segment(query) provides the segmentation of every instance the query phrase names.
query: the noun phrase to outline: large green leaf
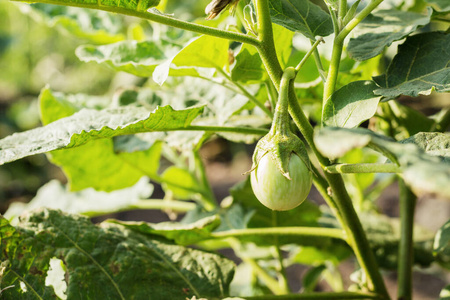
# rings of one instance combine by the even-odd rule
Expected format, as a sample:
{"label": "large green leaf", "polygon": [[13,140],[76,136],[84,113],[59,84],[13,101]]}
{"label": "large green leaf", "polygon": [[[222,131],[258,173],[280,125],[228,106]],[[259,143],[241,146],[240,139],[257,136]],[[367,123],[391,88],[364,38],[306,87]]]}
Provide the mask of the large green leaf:
{"label": "large green leaf", "polygon": [[296,31],[300,32],[308,38],[315,39],[315,36],[327,36],[333,32],[333,28],[331,18],[328,14],[319,7],[308,0],[274,0],[270,1],[269,0],[270,12],[273,22],[282,26],[292,31]]}
{"label": "large green leaf", "polygon": [[405,11],[391,10],[380,10],[365,18],[355,30],[353,34],[355,37],[350,39],[347,49],[351,58],[361,61],[377,56],[384,50],[386,46],[390,46],[395,41],[400,40],[416,30],[420,26],[424,26],[430,22],[431,9],[426,16],[418,13]]}
{"label": "large green leaf", "polygon": [[378,86],[372,81],[355,81],[343,87],[335,92],[326,102],[324,107],[322,120],[324,125],[329,126],[351,128],[356,127],[364,121],[370,119],[375,113],[377,109],[379,101],[381,97],[374,95],[373,90]]}
{"label": "large green leaf", "polygon": [[85,39],[97,44],[104,44],[117,42],[125,39],[125,35],[123,33],[125,24],[120,16],[111,14],[106,12],[80,8],[55,5],[41,4],[40,3],[31,5],[32,10],[28,11],[33,14],[39,14],[49,26],[60,28],[79,38]]}
{"label": "large green leaf", "polygon": [[397,55],[394,58],[388,68],[386,74],[374,78],[375,81],[381,88],[375,90],[375,94],[390,98],[394,98],[400,95],[416,96],[420,94],[429,94],[434,90],[440,92],[446,92],[450,91],[450,52],[446,50],[450,48],[450,35],[442,32],[432,32],[430,33],[423,33],[408,37],[404,43],[399,46]]}
{"label": "large green leaf", "polygon": [[45,285],[50,259],[54,257],[61,259],[65,266],[66,272],[63,277],[67,282],[67,300],[84,299],[150,299],[181,299],[195,297],[224,297],[228,292],[228,287],[233,275],[234,264],[230,261],[214,254],[175,245],[161,237],[138,233],[118,224],[106,223],[95,225],[86,217],[65,214],[58,211],[44,209],[24,216],[18,226],[14,228],[4,219],[0,218],[0,231],[2,262],[7,268],[3,271],[2,286],[14,286],[3,291],[3,299],[49,299],[55,297],[52,288]]}
{"label": "large green leaf", "polygon": [[410,139],[405,143],[401,143],[363,128],[349,129],[328,127],[316,132],[314,138],[317,147],[320,152],[331,159],[335,159],[342,156],[349,151],[353,149],[368,146],[384,154],[392,161],[396,163],[400,166],[404,180],[416,194],[421,195],[428,194],[437,195],[450,200],[450,163],[444,157],[450,157],[450,149],[448,146],[450,142],[450,134],[446,133],[422,133],[418,140],[420,141],[427,140],[426,135],[431,135],[431,140],[436,144],[429,146],[424,150],[439,148],[438,152],[439,156],[430,155],[430,151],[426,152],[420,147],[414,144],[414,138]]}
{"label": "large green leaf", "polygon": [[23,157],[55,150],[72,148],[83,145],[93,140],[106,139],[121,135],[143,132],[149,132],[184,129],[203,111],[203,107],[194,107],[178,111],[169,106],[158,107],[153,112],[141,107],[133,107],[131,106],[106,109],[102,110],[84,109],[66,118],[61,119],[51,123],[43,127],[15,134],[0,140],[0,164],[16,160]]}

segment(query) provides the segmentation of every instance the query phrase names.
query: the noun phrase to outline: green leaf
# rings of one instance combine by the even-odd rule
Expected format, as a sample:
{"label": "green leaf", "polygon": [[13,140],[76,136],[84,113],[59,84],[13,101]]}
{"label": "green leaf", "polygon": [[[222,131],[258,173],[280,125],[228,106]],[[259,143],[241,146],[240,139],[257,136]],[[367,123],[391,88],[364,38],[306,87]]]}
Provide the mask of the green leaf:
{"label": "green leaf", "polygon": [[[173,47],[170,47],[162,42],[145,41],[141,42],[128,40],[119,42],[114,44],[98,46],[93,46],[87,45],[76,48],[76,54],[81,61],[88,62],[94,61],[100,64],[104,64],[118,71],[123,71],[137,76],[146,77],[150,77],[157,66],[164,63],[170,54],[174,51]],[[170,71],[170,76],[199,76],[199,73],[193,68],[184,68],[182,69],[174,69]]]}
{"label": "green leaf", "polygon": [[450,139],[448,133],[426,132],[421,132],[409,138],[399,141],[404,144],[408,143],[412,143],[416,145],[426,153],[430,155],[437,156],[441,156],[448,161],[450,160]]}
{"label": "green leaf", "polygon": [[304,275],[302,280],[303,290],[306,292],[313,292],[322,275],[323,271],[324,271],[328,268],[324,265],[319,265],[308,270],[306,274]]}
{"label": "green leaf", "polygon": [[108,193],[95,191],[94,189],[87,189],[77,192],[71,192],[63,185],[59,181],[53,180],[41,187],[34,198],[28,203],[16,202],[12,203],[4,215],[5,218],[10,219],[16,218],[24,212],[42,207],[46,207],[52,209],[58,209],[68,213],[75,213],[90,216],[102,215],[128,209],[134,209],[134,205],[145,199],[150,197],[153,192],[153,187],[149,182],[148,177],[142,177],[135,185],[130,187]]}
{"label": "green leaf", "polygon": [[243,44],[240,49],[239,53],[235,57],[236,63],[231,71],[231,77],[233,81],[240,81],[245,83],[249,83],[258,82],[266,78],[267,74],[264,68],[262,61],[256,48],[252,46],[247,44]]}
{"label": "green leaf", "polygon": [[[131,0],[127,1],[115,0],[101,0],[97,1],[87,0],[55,0],[51,2],[53,4],[80,7],[98,8],[99,9],[102,7],[107,7],[122,8],[122,9],[138,11],[142,12],[146,11],[150,8],[155,7],[159,4],[160,0]],[[21,0],[17,0],[21,2],[26,2]]]}
{"label": "green leaf", "polygon": [[[0,247],[3,263],[8,262],[3,274],[2,286],[15,286],[2,292],[5,299],[50,299],[54,297],[53,288],[45,286],[45,280],[48,270],[50,259],[54,257],[60,258],[65,263],[67,286],[66,299],[144,299],[151,295],[156,299],[181,299],[195,297],[214,297],[223,298],[227,293],[233,275],[234,263],[215,254],[175,245],[161,237],[138,233],[118,224],[106,223],[95,225],[86,217],[65,214],[58,211],[43,209],[23,217],[19,225],[15,228],[6,223],[6,219],[0,218]],[[19,284],[19,280],[27,286],[27,292],[23,292]]]}
{"label": "green leaf", "polygon": [[375,114],[381,97],[374,95],[373,90],[378,86],[372,81],[355,81],[345,86],[333,93],[331,97],[327,100],[325,105],[322,119],[324,125],[329,126],[351,128],[356,127],[363,122],[371,118]]}
{"label": "green leaf", "polygon": [[163,222],[155,224],[144,222],[125,222],[113,220],[109,222],[120,224],[134,231],[145,234],[152,235],[159,235],[174,241],[180,245],[191,245],[206,239],[210,238],[210,233],[221,224],[220,218],[213,214],[212,216],[197,220],[196,222],[190,224],[186,224],[174,222]]}
{"label": "green leaf", "polygon": [[393,10],[380,10],[365,18],[356,28],[353,34],[354,38],[350,39],[347,49],[350,57],[359,61],[363,61],[374,57],[383,52],[386,46],[390,46],[393,42],[401,39],[407,36],[416,30],[419,26],[424,26],[430,22],[431,9],[426,16],[418,13],[405,11]]}
{"label": "green leaf", "polygon": [[0,140],[0,164],[13,161],[28,156],[60,149],[66,149],[80,146],[94,140],[111,138],[115,136],[145,132],[151,132],[182,129],[188,127],[193,120],[203,111],[203,107],[194,107],[178,111],[169,106],[157,107],[153,112],[149,111],[144,108],[134,107],[123,107],[100,110],[84,109],[76,113],[69,117],[58,120],[43,127],[15,134]]}
{"label": "green leaf", "polygon": [[37,13],[42,16],[49,26],[60,28],[69,33],[77,37],[88,40],[97,44],[105,44],[114,43],[125,39],[124,34],[120,32],[123,31],[125,25],[121,17],[104,11],[99,11],[88,9],[55,5],[37,3],[29,6],[33,9],[29,12]]}
{"label": "green leaf", "polygon": [[450,269],[450,219],[437,231],[434,241],[433,248],[433,253],[437,258],[440,264]]}
{"label": "green leaf", "polygon": [[450,9],[450,3],[446,0],[425,0],[425,2],[433,4],[435,4],[440,7],[442,11],[449,11]]}
{"label": "green leaf", "polygon": [[270,12],[273,22],[286,28],[292,31],[296,31],[300,32],[308,38],[314,40],[316,36],[327,36],[333,32],[333,28],[331,18],[329,15],[318,6],[307,0],[273,0],[269,2]]}
{"label": "green leaf", "polygon": [[[190,71],[189,76],[200,76],[193,73],[192,68],[186,68],[186,67],[222,69],[228,62],[228,53],[229,43],[227,40],[206,35],[197,37],[188,42],[188,44],[176,54],[172,57],[166,60],[156,68],[153,74],[153,80],[161,85],[164,83],[169,75],[177,74],[174,72],[185,72]],[[212,77],[210,75],[206,77]],[[177,66],[177,68],[172,66]]]}
{"label": "green leaf", "polygon": [[429,118],[421,112],[414,109],[395,100],[393,100],[388,103],[384,102],[380,107],[380,115],[387,118],[377,118],[376,121],[377,126],[381,129],[385,128],[389,128],[386,134],[392,136],[397,140],[401,140],[407,138],[420,132],[424,132],[433,131],[436,125],[436,121]]}
{"label": "green leaf", "polygon": [[[350,150],[367,146],[377,151],[382,153],[400,166],[404,180],[416,195],[437,195],[446,199],[450,199],[450,164],[448,160],[441,156],[433,156],[426,153],[419,147],[411,143],[401,143],[363,128],[349,129],[329,127],[315,132],[314,140],[319,151],[324,155],[331,159],[335,159],[342,156]],[[440,145],[447,145],[450,141],[450,134],[444,133],[438,141]],[[448,157],[448,146],[444,146],[446,153],[445,157]]]}
{"label": "green leaf", "polygon": [[166,192],[170,190],[173,194],[175,198],[180,199],[187,200],[195,198],[195,194],[201,193],[200,184],[195,176],[185,169],[180,168],[175,166],[171,166],[165,170],[161,177],[163,181],[162,187]]}
{"label": "green leaf", "polygon": [[446,34],[441,32],[433,32],[429,33],[423,33],[408,37],[404,43],[398,47],[398,52],[390,64],[385,74],[374,78],[374,80],[381,88],[374,90],[375,94],[390,98],[394,98],[400,95],[404,95],[416,97],[420,94],[428,95],[434,90],[438,92],[446,92],[450,91],[450,52],[446,51],[450,46],[450,34]]}
{"label": "green leaf", "polygon": [[[268,76],[258,52],[256,48],[247,44],[243,44],[235,58],[236,63],[231,71],[231,76],[233,81],[240,81],[246,83],[258,83],[267,79]],[[276,46],[277,57],[282,67],[287,66],[292,50],[292,41],[294,33],[279,25],[273,24],[273,33],[276,38],[275,48]]]}
{"label": "green leaf", "polygon": [[195,223],[199,220],[207,218],[213,216],[217,216],[221,218],[220,226],[214,229],[215,232],[225,231],[229,230],[238,229],[243,229],[247,228],[248,223],[253,216],[255,211],[252,209],[246,209],[242,206],[238,204],[233,204],[229,207],[224,208],[220,207],[212,211],[206,211],[202,206],[197,206],[196,209],[187,212],[181,222],[186,225]]}

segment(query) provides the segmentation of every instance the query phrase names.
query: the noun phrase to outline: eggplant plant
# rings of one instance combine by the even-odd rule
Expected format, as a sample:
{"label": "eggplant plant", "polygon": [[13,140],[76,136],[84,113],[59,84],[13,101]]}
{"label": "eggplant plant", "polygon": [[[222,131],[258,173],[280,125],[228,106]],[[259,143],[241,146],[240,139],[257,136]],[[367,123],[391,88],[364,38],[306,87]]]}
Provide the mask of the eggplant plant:
{"label": "eggplant plant", "polygon": [[[0,140],[0,165],[42,153],[67,176],[67,185],[54,180],[41,187],[34,199],[28,204],[12,203],[0,221],[0,299],[414,299],[412,270],[433,267],[446,276],[450,265],[450,220],[435,233],[414,223],[417,199],[450,200],[450,102],[450,3],[445,0],[317,0],[214,0],[210,1],[128,0],[16,0],[21,10],[87,43],[73,50],[82,62],[94,62],[114,70],[134,74],[133,86],[116,88],[104,96],[62,93],[44,85],[38,97],[42,126],[10,135]],[[219,138],[238,145],[257,143],[252,165],[224,199],[218,199],[206,173],[201,147]],[[133,209],[159,210],[179,220],[156,223],[123,221],[111,219],[95,224],[88,218]],[[398,185],[399,218],[384,216],[376,202],[385,188]],[[419,103],[442,98],[428,116],[406,104],[405,99]],[[397,272],[397,289],[389,291],[385,283],[386,272]],[[306,265],[306,273],[299,278],[285,270],[297,265]],[[218,253],[231,248],[238,259],[234,261]],[[353,266],[351,277],[342,273],[338,267],[344,264]],[[155,183],[163,187],[164,197],[153,196]],[[435,293],[449,300],[450,285]],[[320,201],[311,201],[311,188],[320,195]],[[301,282],[301,289],[293,289],[293,282]]]}

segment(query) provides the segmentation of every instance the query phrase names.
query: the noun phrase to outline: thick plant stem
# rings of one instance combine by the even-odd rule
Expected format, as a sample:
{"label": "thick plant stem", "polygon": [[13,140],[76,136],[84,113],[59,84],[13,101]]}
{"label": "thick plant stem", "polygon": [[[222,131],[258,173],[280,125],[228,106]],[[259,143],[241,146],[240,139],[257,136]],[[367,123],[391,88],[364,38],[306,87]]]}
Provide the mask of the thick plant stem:
{"label": "thick plant stem", "polygon": [[338,76],[340,63],[343,47],[343,41],[338,41],[335,39],[333,46],[332,55],[328,71],[328,75],[325,83],[323,99],[323,106],[324,108],[327,100],[328,100],[335,90],[336,85]]}
{"label": "thick plant stem", "polygon": [[[179,20],[166,15],[147,12],[148,11],[136,11],[136,10],[119,7],[99,5],[97,2],[65,2],[61,0],[40,0],[36,2],[40,3],[80,7],[100,10],[137,17],[177,28],[202,34],[209,35],[244,43],[250,44],[255,46],[259,46],[259,41],[255,38],[249,35],[229,31],[221,30],[216,28]],[[35,2],[33,1],[15,0],[19,2]]]}
{"label": "thick plant stem", "polygon": [[416,201],[416,197],[406,185],[402,179],[399,179],[400,193],[400,210],[401,232],[401,237],[399,246],[398,275],[398,300],[412,300],[412,278],[413,256],[413,236],[414,216]]}
{"label": "thick plant stem", "polygon": [[269,75],[276,88],[278,89],[280,84],[283,71],[279,62],[276,55],[276,50],[273,37],[273,31],[268,2],[268,0],[255,0],[256,11],[258,26],[258,39],[260,43],[257,47],[257,49]]}
{"label": "thick plant stem", "polygon": [[346,232],[348,235],[348,241],[354,250],[356,258],[368,277],[369,288],[376,293],[378,293],[386,299],[390,299],[382,277],[374,255],[371,249],[366,235],[357,215],[350,197],[347,192],[341,175],[335,174],[325,173],[325,176],[329,183],[332,190],[332,196],[335,200],[339,210],[345,222]]}

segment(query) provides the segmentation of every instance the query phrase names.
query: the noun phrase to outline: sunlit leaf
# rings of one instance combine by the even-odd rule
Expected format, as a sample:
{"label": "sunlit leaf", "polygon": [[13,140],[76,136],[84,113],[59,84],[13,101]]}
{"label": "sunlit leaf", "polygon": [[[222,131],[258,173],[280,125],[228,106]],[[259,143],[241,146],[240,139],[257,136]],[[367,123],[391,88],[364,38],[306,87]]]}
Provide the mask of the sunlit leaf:
{"label": "sunlit leaf", "polygon": [[292,31],[296,31],[300,32],[308,38],[315,39],[315,36],[327,36],[333,32],[333,28],[331,18],[327,13],[318,6],[307,0],[274,0],[270,1],[269,0],[270,12],[273,22],[282,26]]}
{"label": "sunlit leaf", "polygon": [[328,126],[351,128],[356,127],[363,122],[371,118],[375,113],[377,109],[379,101],[381,97],[374,94],[373,91],[377,86],[373,81],[355,81],[337,90],[326,102],[323,112],[323,123]]}
{"label": "sunlit leaf", "polygon": [[362,61],[376,56],[381,53],[386,47],[391,45],[395,41],[400,40],[416,30],[419,26],[424,26],[430,22],[431,10],[429,10],[427,15],[423,15],[418,13],[405,11],[393,10],[380,10],[365,18],[356,28],[352,35],[355,37],[350,39],[347,49],[351,58]]}
{"label": "sunlit leaf", "polygon": [[434,90],[438,92],[446,92],[450,91],[450,52],[446,50],[450,48],[450,35],[442,32],[433,32],[429,33],[423,33],[408,37],[404,43],[398,47],[398,52],[392,61],[387,70],[386,74],[374,78],[375,81],[381,88],[375,90],[375,94],[390,98],[394,98],[400,95],[404,95],[416,97],[420,94],[428,95]]}
{"label": "sunlit leaf", "polygon": [[54,26],[68,32],[73,35],[80,38],[85,39],[93,43],[102,44],[114,43],[125,39],[125,35],[121,32],[124,30],[125,25],[120,16],[115,15],[102,11],[98,11],[75,7],[70,7],[37,3],[31,5],[32,10],[30,12],[34,14],[39,14],[50,26]]}

